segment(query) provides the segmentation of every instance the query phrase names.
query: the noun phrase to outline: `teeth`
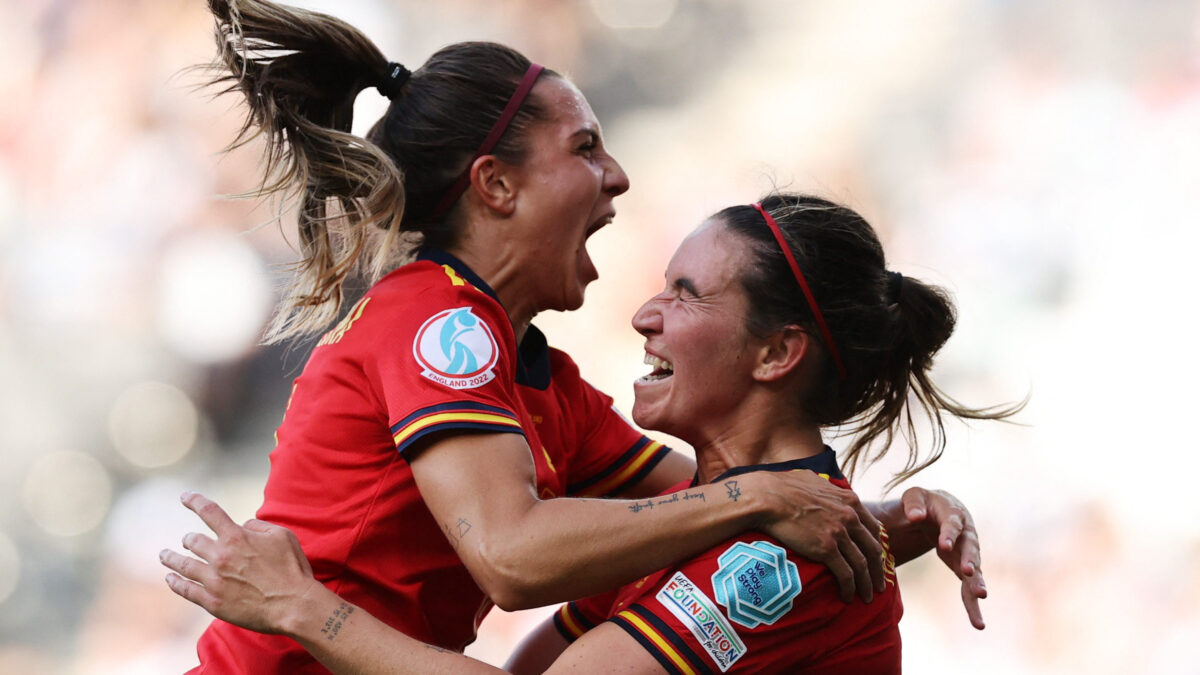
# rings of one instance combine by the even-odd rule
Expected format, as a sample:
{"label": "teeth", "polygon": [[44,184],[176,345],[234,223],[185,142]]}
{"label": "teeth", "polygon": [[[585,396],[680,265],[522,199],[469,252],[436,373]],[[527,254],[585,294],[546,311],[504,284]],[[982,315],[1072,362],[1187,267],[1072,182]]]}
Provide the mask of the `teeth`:
{"label": "teeth", "polygon": [[644,364],[652,366],[655,370],[660,369],[666,371],[673,372],[673,365],[669,362],[659,358],[647,352],[644,357]]}

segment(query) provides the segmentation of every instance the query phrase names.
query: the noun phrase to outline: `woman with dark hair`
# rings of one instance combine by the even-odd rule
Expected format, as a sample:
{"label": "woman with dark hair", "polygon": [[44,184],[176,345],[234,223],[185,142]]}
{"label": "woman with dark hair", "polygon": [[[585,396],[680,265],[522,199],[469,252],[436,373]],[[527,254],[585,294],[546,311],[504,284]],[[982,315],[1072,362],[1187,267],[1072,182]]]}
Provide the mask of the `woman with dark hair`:
{"label": "woman with dark hair", "polygon": [[[648,440],[611,409],[611,399],[584,383],[570,357],[551,348],[530,321],[539,311],[577,309],[597,273],[586,251],[586,238],[613,219],[613,199],[629,188],[626,174],[604,148],[598,123],[583,96],[570,82],[501,44],[461,43],[444,48],[413,72],[386,59],[362,33],[335,18],[260,0],[209,0],[217,28],[222,83],[243,96],[250,113],[235,146],[261,134],[266,142],[262,195],[296,198],[301,252],[297,278],[267,334],[271,341],[325,331],[295,386],[281,426],[258,518],[293,529],[320,582],[409,636],[461,651],[492,604],[514,610],[600,592],[685,558],[737,532],[756,528],[829,566],[847,594],[869,598],[884,582],[877,520],[856,499],[807,476],[759,472],[745,477],[742,498],[732,499],[719,487],[698,487],[695,499],[640,515],[620,501],[555,497],[646,497],[695,472],[692,461]],[[201,670],[212,672],[305,672],[321,668],[291,639],[252,633],[218,621],[200,639]],[[935,534],[957,575],[968,575],[978,553],[969,514],[949,495],[917,490],[906,505],[930,516],[911,527],[913,545],[927,550]],[[390,98],[390,107],[364,140],[350,133],[354,98],[371,86]],[[343,307],[345,283],[360,272],[373,285],[353,306]],[[891,528],[910,522],[895,504],[876,508]],[[189,534],[184,545],[206,560],[215,543]],[[976,581],[968,606],[982,593]]]}
{"label": "woman with dark hair", "polygon": [[[800,195],[773,195],[759,204],[727,208],[706,221],[680,245],[666,271],[666,289],[643,304],[632,323],[644,337],[652,372],[635,382],[634,420],[643,427],[670,433],[692,444],[697,453],[697,474],[659,496],[630,505],[636,516],[690,500],[707,486],[739,499],[746,478],[760,472],[816,475],[846,491],[850,489],[833,451],[824,442],[821,428],[848,425],[858,431],[840,461],[848,470],[883,457],[897,432],[908,439],[908,460],[897,482],[937,461],[944,447],[943,414],[972,419],[1005,419],[1022,407],[975,409],[956,403],[929,380],[934,357],[954,330],[955,310],[944,290],[886,270],[883,251],[871,227],[856,212],[823,199]],[[900,602],[893,565],[914,552],[884,545],[886,588],[871,601],[840,602],[834,578],[823,565],[787,551],[776,537],[746,531],[616,591],[567,604],[523,644],[508,665],[515,672],[563,672],[682,673],[721,672],[892,673],[900,671]],[[429,653],[312,581],[286,531],[259,522],[236,527],[210,502],[194,496],[191,504],[205,503],[226,560],[196,566],[185,574],[205,588],[171,575],[171,588],[217,615],[258,629],[286,633],[302,643],[336,672],[436,672],[438,664],[463,672],[483,666],[457,656]],[[922,454],[913,423],[914,412],[931,420],[931,449]],[[169,554],[166,565],[179,571],[180,556]]]}

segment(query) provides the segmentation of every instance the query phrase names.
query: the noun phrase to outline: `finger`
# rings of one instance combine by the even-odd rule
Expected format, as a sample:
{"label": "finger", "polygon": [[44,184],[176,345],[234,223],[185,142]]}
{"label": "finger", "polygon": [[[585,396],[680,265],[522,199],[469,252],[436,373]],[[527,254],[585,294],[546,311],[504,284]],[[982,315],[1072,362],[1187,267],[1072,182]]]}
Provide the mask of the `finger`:
{"label": "finger", "polygon": [[970,584],[964,581],[961,590],[962,601],[967,612],[969,620],[972,626],[978,630],[983,630],[985,626],[980,606],[980,602],[981,596],[977,596],[971,589]]}
{"label": "finger", "polygon": [[839,588],[839,595],[842,601],[848,603],[855,598],[855,576],[851,567],[839,553],[836,552],[829,557],[821,561],[835,577]]}
{"label": "finger", "polygon": [[254,532],[265,533],[269,532],[278,527],[270,523],[256,518],[252,518],[244,523],[243,528]]}
{"label": "finger", "polygon": [[181,496],[181,500],[185,506],[195,513],[219,536],[223,536],[235,530],[239,527],[220,506],[198,493],[185,492]]}
{"label": "finger", "polygon": [[861,502],[856,502],[855,507],[859,522],[848,527],[849,534],[865,558],[870,581],[877,592],[883,592],[886,583],[881,539],[883,528],[879,522]]}
{"label": "finger", "polygon": [[972,529],[963,532],[956,545],[959,552],[958,570],[954,570],[962,577],[971,577],[979,573],[981,566],[981,554],[978,539],[976,532]]}
{"label": "finger", "polygon": [[877,592],[883,592],[886,584],[883,555],[883,548],[881,544],[872,533],[880,531],[877,523],[872,531],[862,524],[856,524],[849,529],[849,533],[854,545],[863,557],[866,568],[866,574],[865,581]]}
{"label": "finger", "polygon": [[955,511],[950,513],[942,520],[938,537],[938,546],[940,550],[948,552],[954,548],[960,537],[963,531],[963,520],[960,512]]}
{"label": "finger", "polygon": [[214,579],[210,566],[203,562],[168,549],[164,549],[159,555],[161,564],[185,578],[198,582],[204,585],[210,585]]}
{"label": "finger", "polygon": [[215,597],[202,586],[193,581],[187,580],[174,573],[168,573],[165,578],[166,582],[170,589],[178,595],[210,612],[215,605]]}
{"label": "finger", "polygon": [[216,541],[202,534],[193,532],[185,535],[182,539],[182,544],[185,549],[194,553],[199,557],[207,562],[211,562],[217,545]]}
{"label": "finger", "polygon": [[839,550],[851,568],[854,580],[855,590],[864,602],[869,603],[873,599],[874,589],[867,557],[855,542],[849,537],[839,538]]}
{"label": "finger", "polygon": [[928,492],[922,488],[914,487],[905,491],[901,497],[901,506],[907,518],[910,522],[920,522],[926,518],[928,511]]}

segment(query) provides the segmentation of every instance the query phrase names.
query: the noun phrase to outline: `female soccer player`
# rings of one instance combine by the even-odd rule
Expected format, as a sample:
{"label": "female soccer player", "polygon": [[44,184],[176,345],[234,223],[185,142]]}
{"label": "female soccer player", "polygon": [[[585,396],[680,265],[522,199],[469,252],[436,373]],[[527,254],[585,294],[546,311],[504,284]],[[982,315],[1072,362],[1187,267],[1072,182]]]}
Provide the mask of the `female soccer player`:
{"label": "female soccer player", "polygon": [[[259,0],[211,0],[225,84],[243,95],[250,112],[240,141],[261,134],[266,142],[263,193],[298,197],[299,275],[267,337],[275,340],[325,331],[294,388],[275,448],[259,518],[294,530],[320,581],[400,631],[447,649],[462,650],[493,603],[511,609],[570,599],[610,588],[689,556],[737,532],[757,528],[830,567],[845,591],[867,597],[884,585],[877,521],[855,498],[806,475],[759,472],[745,477],[742,497],[733,500],[719,487],[698,488],[701,498],[637,515],[623,501],[551,498],[652,495],[695,471],[691,461],[648,440],[611,410],[611,399],[587,385],[568,356],[551,348],[530,321],[537,312],[579,308],[586,285],[598,276],[584,246],[588,237],[614,217],[613,199],[628,189],[628,178],[603,145],[599,124],[583,96],[567,80],[501,45],[465,42],[442,49],[414,73],[388,60],[358,30],[334,18]],[[320,672],[320,667],[292,640],[252,633],[218,621],[199,640],[202,672]],[[912,543],[924,550],[935,535],[960,576],[978,555],[966,510],[948,495],[919,491],[913,499],[932,517],[933,529],[913,528]],[[350,133],[354,98],[372,86],[391,98],[390,107],[364,140]],[[376,282],[360,301],[343,309],[343,284],[358,269]],[[889,527],[902,531],[908,514],[896,505],[876,508]],[[416,260],[383,275],[398,259],[415,253]],[[193,538],[191,546],[203,552],[208,542]]]}
{"label": "female soccer player", "polygon": [[[949,337],[955,322],[953,306],[942,290],[885,270],[883,251],[870,226],[852,210],[815,197],[778,194],[756,205],[727,208],[699,227],[677,250],[666,271],[666,289],[645,303],[633,319],[654,370],[635,383],[634,419],[641,426],[674,434],[696,447],[697,475],[659,496],[627,504],[635,518],[695,499],[707,485],[739,500],[746,478],[759,471],[814,474],[846,490],[849,486],[821,435],[821,427],[855,423],[860,431],[842,457],[849,468],[880,458],[899,429],[913,441],[900,481],[935,461],[943,448],[942,413],[977,419],[1004,419],[1019,408],[980,410],[963,407],[942,393],[928,378],[934,356]],[[716,672],[894,673],[900,670],[899,620],[902,610],[895,579],[893,552],[885,545],[886,585],[872,602],[841,603],[832,574],[823,566],[788,552],[775,537],[748,531],[617,591],[564,606],[554,619],[564,638],[578,640],[559,656],[566,643],[544,626],[509,663],[515,672],[537,672],[554,660],[549,672],[693,673]],[[239,529],[212,503],[193,495],[189,500],[222,537],[203,553],[212,564],[182,565],[183,556],[165,552],[165,563],[193,581],[170,575],[171,589],[215,613],[255,629],[285,633],[301,642],[335,672],[410,673],[486,668],[458,655],[433,653],[382,624],[313,581],[299,550],[284,530],[257,521]],[[913,435],[911,402],[933,422],[933,452],[922,456]]]}

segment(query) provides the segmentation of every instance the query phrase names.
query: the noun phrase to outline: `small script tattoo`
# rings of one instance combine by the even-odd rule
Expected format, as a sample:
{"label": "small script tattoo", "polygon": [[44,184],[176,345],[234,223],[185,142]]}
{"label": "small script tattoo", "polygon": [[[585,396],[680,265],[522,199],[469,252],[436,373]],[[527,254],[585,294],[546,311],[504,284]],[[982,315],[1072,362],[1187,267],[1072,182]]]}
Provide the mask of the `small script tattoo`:
{"label": "small script tattoo", "polygon": [[464,518],[459,518],[456,524],[452,526],[448,525],[444,525],[444,531],[449,541],[453,547],[457,548],[459,543],[472,528],[471,523]]}
{"label": "small script tattoo", "polygon": [[725,481],[724,485],[727,489],[728,497],[733,501],[737,502],[742,493],[736,480]]}
{"label": "small script tattoo", "polygon": [[690,492],[686,491],[673,493],[668,496],[664,496],[657,501],[650,499],[634,502],[628,506],[629,510],[634,513],[638,513],[646,509],[652,509],[656,506],[661,506],[669,504],[698,499],[702,501],[706,501],[706,496],[700,492]]}
{"label": "small script tattoo", "polygon": [[636,502],[632,504],[628,507],[631,512],[637,513],[645,509],[654,509],[654,502],[648,498],[644,503],[640,502]]}
{"label": "small script tattoo", "polygon": [[356,609],[348,603],[342,602],[326,621],[324,627],[320,630],[327,640],[331,641],[335,639],[344,623]]}

